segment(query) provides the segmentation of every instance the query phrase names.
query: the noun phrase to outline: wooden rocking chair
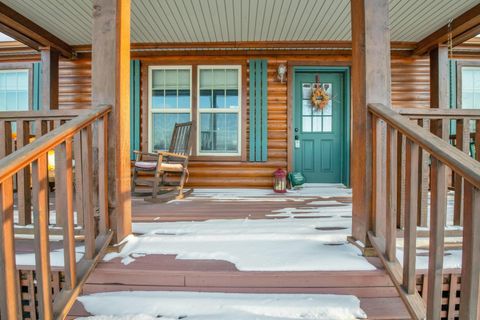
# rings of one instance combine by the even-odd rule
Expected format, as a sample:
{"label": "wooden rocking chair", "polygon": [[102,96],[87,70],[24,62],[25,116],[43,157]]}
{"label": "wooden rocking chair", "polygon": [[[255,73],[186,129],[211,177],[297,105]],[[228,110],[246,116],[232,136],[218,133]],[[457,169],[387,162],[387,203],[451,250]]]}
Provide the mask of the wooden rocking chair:
{"label": "wooden rocking chair", "polygon": [[[191,134],[192,122],[176,123],[173,132],[169,149],[170,150],[153,153],[134,151],[136,158],[133,171],[132,188],[132,192],[136,195],[136,186],[152,186],[151,197],[144,198],[146,201],[159,202],[163,202],[175,199],[182,199],[193,191],[193,188],[184,192],[184,185],[188,179],[188,162],[191,149]],[[153,179],[139,176],[139,172],[148,173],[154,173]],[[166,179],[176,175],[179,176],[179,182],[175,183]],[[179,192],[175,196],[175,190]]]}

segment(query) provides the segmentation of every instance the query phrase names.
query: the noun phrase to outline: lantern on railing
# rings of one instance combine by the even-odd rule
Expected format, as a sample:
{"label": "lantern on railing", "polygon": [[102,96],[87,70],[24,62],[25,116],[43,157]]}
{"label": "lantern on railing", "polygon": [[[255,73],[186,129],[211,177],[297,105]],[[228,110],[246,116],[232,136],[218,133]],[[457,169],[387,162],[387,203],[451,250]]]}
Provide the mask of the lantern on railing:
{"label": "lantern on railing", "polygon": [[279,168],[274,172],[273,177],[273,188],[274,192],[279,193],[286,193],[287,189],[287,175],[285,171]]}

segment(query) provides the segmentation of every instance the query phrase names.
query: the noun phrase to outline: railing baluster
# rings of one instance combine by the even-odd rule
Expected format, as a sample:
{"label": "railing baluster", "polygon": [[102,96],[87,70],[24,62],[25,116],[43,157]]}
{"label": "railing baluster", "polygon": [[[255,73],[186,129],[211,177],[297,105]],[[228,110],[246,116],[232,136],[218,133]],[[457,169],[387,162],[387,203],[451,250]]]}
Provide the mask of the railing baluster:
{"label": "railing baluster", "polygon": [[107,142],[108,118],[109,117],[105,116],[98,120],[98,163],[99,191],[98,189],[99,197],[99,233],[105,233],[108,229],[109,225],[108,206],[108,155]]}
{"label": "railing baluster", "polygon": [[6,156],[12,152],[12,146],[13,148],[12,139],[12,135],[11,122],[7,121],[0,120],[0,137],[5,137],[2,139],[0,139],[0,159]]}
{"label": "railing baluster", "polygon": [[443,266],[444,252],[444,231],[447,208],[446,203],[447,191],[446,176],[446,167],[443,163],[432,156],[431,165],[431,200],[430,223],[429,263],[429,276],[427,312],[427,318],[430,320],[440,319],[440,315],[442,302]]}
{"label": "railing baluster", "polygon": [[83,190],[81,190],[83,197],[84,219],[85,241],[85,258],[89,260],[93,259],[95,250],[95,222],[92,193],[93,191],[93,181],[92,162],[93,158],[92,153],[92,141],[93,137],[92,132],[92,126],[87,127],[82,129],[81,133],[82,141],[82,163],[81,172],[83,184]]}
{"label": "railing baluster", "polygon": [[416,275],[415,271],[416,265],[416,234],[418,206],[418,184],[419,170],[419,145],[407,139],[406,150],[406,168],[405,173],[406,177],[405,208],[405,218],[404,241],[403,274],[403,286],[407,293],[408,294],[414,294],[416,290]]}
{"label": "railing baluster", "polygon": [[75,206],[77,221],[77,226],[84,226],[84,215],[85,217],[83,202],[83,195],[82,191],[83,191],[82,168],[82,145],[81,141],[82,139],[80,133],[75,135],[73,142],[74,148],[75,172],[74,176],[75,184]]}
{"label": "railing baluster", "polygon": [[[418,188],[419,192],[418,203],[418,216],[417,225],[425,228],[428,224],[428,212],[427,212],[429,181],[429,156],[427,152],[422,149],[419,154],[419,167]],[[425,128],[429,129],[430,125],[429,119],[419,120],[419,125]]]}
{"label": "railing baluster", "polygon": [[16,268],[15,255],[13,211],[13,182],[11,177],[0,184],[0,272],[0,297],[4,297],[0,301],[0,314],[5,319],[21,319],[20,310],[20,306],[18,298],[19,294],[19,290],[18,277]]}
{"label": "railing baluster", "polygon": [[61,174],[56,174],[56,201],[57,223],[60,216],[63,223],[63,240],[64,250],[65,272],[65,287],[68,289],[73,289],[76,284],[76,264],[75,249],[74,226],[73,203],[73,183],[72,160],[72,144],[71,139],[68,139],[55,149],[55,157],[56,169]]}
{"label": "railing baluster", "polygon": [[[58,206],[56,206],[57,210],[55,210],[55,225],[59,227],[63,227],[63,220],[64,214],[63,214],[58,210]],[[58,146],[55,150],[55,170],[54,168],[55,175],[55,179],[54,177],[55,182],[55,186],[57,189],[57,181],[59,177],[59,176],[64,174],[64,171],[62,171],[58,168],[56,164],[57,160],[56,151],[57,153]],[[58,119],[53,121],[53,129],[57,128],[61,125],[61,121],[62,120]],[[56,202],[57,200],[57,192],[60,190],[56,190],[55,195],[56,195],[55,200]]]}
{"label": "railing baluster", "polygon": [[462,249],[463,247],[462,260],[461,289],[460,304],[460,319],[478,319],[479,315],[478,311],[478,307],[480,291],[480,237],[480,190],[474,187],[467,181],[465,181],[464,204],[464,219]]}
{"label": "railing baluster", "polygon": [[397,133],[395,129],[390,126],[387,126],[387,144],[386,149],[387,153],[386,186],[387,205],[386,212],[386,257],[390,262],[394,262],[396,259],[396,230],[397,190],[397,150],[396,146],[397,142]]}
{"label": "railing baluster", "polygon": [[48,186],[47,163],[47,154],[42,154],[37,160],[32,163],[32,175],[33,193],[35,236],[35,257],[37,285],[37,294],[39,302],[40,319],[53,319],[50,278],[51,274],[50,267],[50,263],[48,219]]}
{"label": "railing baluster", "polygon": [[372,181],[371,179],[372,185],[372,213],[370,219],[371,226],[374,231],[375,235],[378,236],[377,232],[378,230],[377,222],[378,196],[379,196],[378,191],[378,181],[377,179],[379,162],[378,164],[378,119],[375,115],[371,117],[372,143]]}
{"label": "railing baluster", "polygon": [[404,223],[404,215],[405,209],[404,205],[405,187],[405,177],[404,173],[405,169],[405,159],[404,155],[405,141],[405,136],[399,133],[397,136],[397,229],[403,229]]}
{"label": "railing baluster", "polygon": [[[463,192],[464,184],[463,179],[460,175],[453,173],[454,177],[454,187],[455,191],[454,198],[454,219],[453,224],[457,226],[463,225]],[[470,121],[467,117],[463,119],[456,119],[456,147],[460,150],[465,151],[468,155],[470,140]]]}
{"label": "railing baluster", "polygon": [[[30,167],[28,166],[21,170],[17,174],[17,201],[18,209],[19,225],[26,225],[31,224],[31,204],[30,181]],[[17,150],[28,144],[29,144],[30,132],[29,123],[28,121],[19,120],[17,123],[17,137],[16,141],[17,145]]]}

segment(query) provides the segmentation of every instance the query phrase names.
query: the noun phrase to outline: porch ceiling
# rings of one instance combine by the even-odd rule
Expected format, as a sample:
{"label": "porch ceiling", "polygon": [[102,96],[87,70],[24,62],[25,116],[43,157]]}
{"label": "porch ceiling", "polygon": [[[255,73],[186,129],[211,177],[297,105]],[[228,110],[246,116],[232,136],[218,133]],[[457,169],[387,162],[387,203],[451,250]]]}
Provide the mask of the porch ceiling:
{"label": "porch ceiling", "polygon": [[[201,0],[132,0],[132,43],[167,42],[216,42],[239,41],[278,41],[301,40],[350,40],[351,25],[350,20],[350,0]],[[2,0],[4,3],[71,45],[91,44],[92,0]],[[417,42],[480,2],[479,0],[390,0],[391,41],[410,41]]]}

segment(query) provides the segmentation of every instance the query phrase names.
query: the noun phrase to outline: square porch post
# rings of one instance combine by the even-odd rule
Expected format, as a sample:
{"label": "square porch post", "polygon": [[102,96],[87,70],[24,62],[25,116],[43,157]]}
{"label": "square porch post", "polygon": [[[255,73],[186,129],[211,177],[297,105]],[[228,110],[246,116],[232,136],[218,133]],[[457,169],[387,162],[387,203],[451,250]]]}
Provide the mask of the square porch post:
{"label": "square porch post", "polygon": [[108,120],[108,203],[111,229],[115,232],[115,241],[119,242],[126,236],[131,233],[131,221],[130,146],[130,0],[93,0],[92,63],[92,103],[94,108],[100,105],[111,105],[113,108]]}
{"label": "square porch post", "polygon": [[[380,103],[386,106],[391,106],[391,72],[389,14],[389,0],[351,0],[352,38],[352,135],[351,166],[353,197],[352,228],[352,237],[368,245],[367,231],[373,230],[377,235],[384,235],[385,225],[384,215],[375,215],[380,210],[385,210],[386,198],[380,191],[385,189],[385,175],[377,171],[374,182],[372,175],[373,168],[372,149],[372,126],[367,105],[371,103]],[[377,149],[377,163],[385,163],[385,143],[380,143]],[[377,126],[381,141],[385,142],[385,127]],[[375,200],[373,190],[374,186],[377,190]]]}
{"label": "square porch post", "polygon": [[51,110],[58,109],[59,99],[59,52],[54,49],[50,47],[44,47],[40,49],[41,55],[41,68],[42,70],[41,75],[42,79],[41,84],[41,96],[42,100],[41,104],[43,110]]}

